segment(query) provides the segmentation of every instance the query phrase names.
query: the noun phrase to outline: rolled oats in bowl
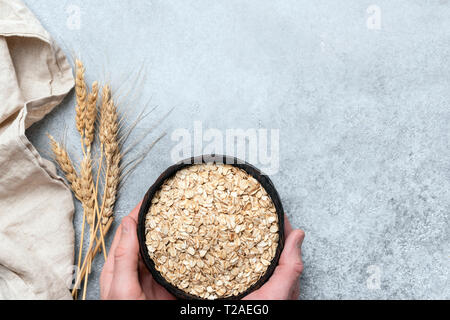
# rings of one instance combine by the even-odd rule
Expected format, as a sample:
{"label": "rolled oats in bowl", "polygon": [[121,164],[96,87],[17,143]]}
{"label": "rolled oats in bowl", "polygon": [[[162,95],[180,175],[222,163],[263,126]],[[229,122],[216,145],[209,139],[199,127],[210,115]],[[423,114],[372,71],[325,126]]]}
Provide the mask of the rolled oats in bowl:
{"label": "rolled oats in bowl", "polygon": [[[273,271],[279,257],[283,225],[280,221],[280,215],[271,197],[261,183],[241,167],[226,164],[204,163],[181,167],[166,179],[161,179],[159,187],[147,201],[149,202],[142,218],[144,234],[142,236],[145,248],[140,248],[155,279],[172,293],[181,298],[216,299],[228,299],[239,298],[260,286],[265,282]],[[280,202],[275,191],[276,201]]]}

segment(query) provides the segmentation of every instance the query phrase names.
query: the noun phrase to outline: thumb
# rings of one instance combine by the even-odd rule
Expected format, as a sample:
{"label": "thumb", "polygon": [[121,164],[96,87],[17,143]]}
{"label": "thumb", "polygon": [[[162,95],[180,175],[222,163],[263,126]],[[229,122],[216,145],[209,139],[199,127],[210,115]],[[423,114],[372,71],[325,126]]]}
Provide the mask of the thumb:
{"label": "thumb", "polygon": [[305,235],[304,230],[293,230],[289,235],[285,242],[285,246],[281,255],[278,267],[286,267],[285,270],[291,277],[298,278],[301,274],[303,270],[303,264],[301,254],[301,248]]}
{"label": "thumb", "polygon": [[300,230],[294,230],[289,235],[285,242],[285,246],[282,253],[279,261],[279,265],[275,269],[274,273],[267,283],[261,288],[267,293],[273,295],[277,299],[297,299],[299,292],[299,278],[303,271],[303,264],[301,256],[301,248],[305,235],[304,231]]}
{"label": "thumb", "polygon": [[120,291],[123,295],[127,295],[125,288],[140,288],[138,270],[139,247],[136,229],[136,223],[131,217],[126,217],[122,219],[121,228],[120,239],[114,254],[114,265],[113,284],[118,286],[121,290],[117,291],[118,288],[112,288],[112,291],[120,295]]}

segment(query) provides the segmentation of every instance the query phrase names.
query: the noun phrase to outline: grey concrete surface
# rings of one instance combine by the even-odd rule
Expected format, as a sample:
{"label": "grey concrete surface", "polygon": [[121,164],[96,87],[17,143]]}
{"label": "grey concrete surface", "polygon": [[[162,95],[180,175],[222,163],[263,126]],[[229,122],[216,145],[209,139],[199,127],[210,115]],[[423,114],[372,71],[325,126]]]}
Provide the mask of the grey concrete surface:
{"label": "grey concrete surface", "polygon": [[[450,299],[449,273],[450,267],[449,225],[450,193],[449,137],[450,65],[450,4],[449,0],[293,1],[180,1],[88,1],[24,0],[68,55],[80,55],[86,63],[88,80],[110,79],[116,89],[128,75],[143,67],[146,78],[142,85],[136,85],[137,100],[132,103],[139,112],[147,101],[158,109],[139,124],[131,140],[135,139],[149,128],[169,109],[175,107],[174,111],[133,153],[137,155],[162,132],[168,133],[130,177],[121,191],[117,207],[118,221],[135,206],[158,175],[172,163],[170,153],[176,143],[170,139],[170,134],[178,128],[192,129],[195,121],[202,121],[205,128],[259,128],[280,129],[280,171],[271,177],[280,193],[286,211],[293,225],[306,231],[303,253],[305,268],[301,283],[301,299]],[[48,154],[46,132],[65,138],[69,149],[76,158],[79,142],[74,125],[73,97],[69,97],[64,103],[42,121],[27,131],[29,138],[44,155]],[[97,258],[87,297],[94,300],[99,297],[98,278],[103,260]],[[79,235],[80,212],[78,207],[75,223]],[[81,14],[77,20],[77,7]]]}

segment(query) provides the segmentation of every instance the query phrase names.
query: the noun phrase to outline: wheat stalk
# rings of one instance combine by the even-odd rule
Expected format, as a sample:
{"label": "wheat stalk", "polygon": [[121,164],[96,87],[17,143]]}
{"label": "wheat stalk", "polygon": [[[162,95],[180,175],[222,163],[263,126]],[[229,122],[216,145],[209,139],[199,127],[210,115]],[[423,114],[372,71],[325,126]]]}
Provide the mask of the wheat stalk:
{"label": "wheat stalk", "polygon": [[[88,96],[86,106],[86,112],[84,122],[85,122],[84,141],[87,151],[84,155],[82,166],[82,172],[84,172],[85,179],[84,183],[89,187],[89,191],[85,196],[86,202],[90,205],[86,207],[87,215],[87,221],[90,226],[90,243],[93,243],[93,238],[95,238],[96,242],[99,242],[96,236],[95,221],[95,215],[96,213],[99,221],[101,220],[101,215],[98,206],[97,195],[98,189],[94,184],[92,172],[91,147],[94,140],[95,130],[95,126],[97,115],[97,102],[99,90],[98,83],[94,82],[92,86],[92,90]],[[100,226],[100,240],[103,246],[103,252],[106,261],[106,249],[104,239],[103,226]],[[85,300],[88,277],[87,273],[86,275],[83,293],[83,300]],[[89,257],[88,266],[88,273],[90,272],[93,257]],[[80,244],[80,251],[81,253],[82,244]],[[83,135],[81,135],[81,139],[83,140]],[[106,92],[109,90],[107,86]],[[81,262],[81,257],[79,262]]]}
{"label": "wheat stalk", "polygon": [[[100,249],[101,243],[97,242],[94,247],[93,242],[91,242],[87,251],[86,257],[81,267],[79,270],[78,276],[75,282],[74,288],[76,288],[71,292],[74,297],[76,293],[76,289],[81,283],[85,277],[87,273],[87,262],[91,259],[97,254]],[[112,217],[105,226],[104,230],[105,234],[110,230],[112,223],[114,219]],[[97,224],[96,230],[98,230],[99,224]]]}
{"label": "wheat stalk", "polygon": [[[88,88],[85,81],[85,69],[83,63],[77,59],[76,64],[75,90],[77,103],[76,110],[76,127],[80,135],[81,143],[81,148],[83,152],[83,159],[81,165],[80,181],[81,187],[81,199],[83,206],[83,222],[81,238],[80,239],[78,268],[80,266],[84,239],[84,225],[86,220],[90,226],[90,240],[91,242],[94,235],[95,212],[98,212],[97,195],[94,191],[95,189],[92,176],[91,146],[94,140],[95,128],[95,124],[97,113],[96,107],[98,94],[98,82],[93,82],[92,91],[88,94]],[[104,243],[103,235],[102,237],[102,243]],[[87,152],[84,150],[86,145]]]}
{"label": "wheat stalk", "polygon": [[[99,82],[93,82],[90,93],[85,80],[85,68],[82,62],[76,58],[75,84],[76,106],[76,127],[81,139],[81,148],[83,155],[78,174],[65,148],[49,136],[55,159],[64,173],[76,198],[83,204],[83,220],[78,258],[78,273],[72,295],[77,298],[78,287],[84,282],[83,299],[85,299],[91,265],[99,250],[103,247],[103,251],[106,260],[106,249],[103,236],[108,233],[114,220],[114,209],[124,167],[120,164],[126,153],[122,149],[124,143],[130,133],[123,129],[123,123],[124,115],[119,116],[119,111],[115,102],[112,98],[110,85],[104,85],[100,92]],[[97,127],[98,127],[99,155],[96,180],[93,175],[94,171],[93,163],[92,153]],[[88,247],[83,259],[83,253],[84,233],[86,224],[90,226],[90,237]],[[143,112],[131,127],[130,132],[143,117]],[[136,92],[135,88],[130,88],[131,92]],[[96,237],[100,232],[100,240]],[[102,197],[99,197],[102,188]],[[98,100],[101,94],[101,101]]]}
{"label": "wheat stalk", "polygon": [[[81,175],[84,179],[83,183],[87,192],[84,196],[86,205],[87,215],[87,221],[91,228],[91,237],[95,220],[95,212],[98,211],[97,196],[96,189],[94,185],[92,169],[91,151],[91,147],[94,140],[95,130],[95,124],[97,116],[97,102],[99,89],[97,80],[92,85],[92,89],[87,98],[86,105],[86,109],[84,121],[84,143],[86,147],[81,167]],[[101,235],[102,239],[104,243],[103,235]],[[83,135],[81,135],[81,139],[83,140]]]}
{"label": "wheat stalk", "polygon": [[100,134],[100,139],[102,147],[104,151],[106,162],[106,173],[103,200],[104,207],[102,211],[102,221],[103,225],[108,221],[112,214],[114,207],[120,176],[120,166],[121,156],[118,139],[119,129],[119,119],[117,107],[112,99],[110,99],[107,104],[105,104],[101,111]]}
{"label": "wheat stalk", "polygon": [[[94,185],[92,170],[91,152],[91,148],[94,140],[95,132],[95,125],[97,117],[97,104],[99,89],[98,83],[96,80],[92,85],[92,89],[87,98],[86,106],[86,110],[84,122],[85,129],[84,132],[84,142],[87,151],[84,155],[84,159],[83,159],[85,170],[85,175],[89,181],[88,181],[90,192],[87,197],[91,205],[98,211],[97,196],[97,191]],[[92,211],[92,216],[89,222],[92,227],[93,221],[95,217],[94,213]]]}

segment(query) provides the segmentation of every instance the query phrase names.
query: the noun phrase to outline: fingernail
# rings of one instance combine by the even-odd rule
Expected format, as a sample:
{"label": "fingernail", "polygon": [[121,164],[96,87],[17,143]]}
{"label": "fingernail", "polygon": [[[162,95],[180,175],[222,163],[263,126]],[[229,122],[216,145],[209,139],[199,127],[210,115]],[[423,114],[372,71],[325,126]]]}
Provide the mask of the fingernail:
{"label": "fingernail", "polygon": [[122,222],[122,232],[126,234],[129,233],[130,229],[130,224],[128,220],[129,219],[124,219]]}

